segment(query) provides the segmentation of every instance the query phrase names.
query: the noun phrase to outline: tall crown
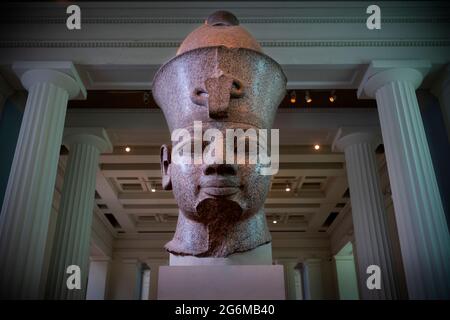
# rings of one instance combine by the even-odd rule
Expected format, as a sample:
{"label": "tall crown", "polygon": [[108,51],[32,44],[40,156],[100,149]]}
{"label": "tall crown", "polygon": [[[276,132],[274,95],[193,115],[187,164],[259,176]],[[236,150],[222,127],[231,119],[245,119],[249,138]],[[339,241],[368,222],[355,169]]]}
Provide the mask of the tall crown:
{"label": "tall crown", "polygon": [[219,11],[208,17],[204,24],[188,35],[179,48],[176,56],[161,67],[154,77],[152,91],[155,101],[163,111],[171,131],[178,128],[185,128],[193,125],[193,121],[212,122],[230,122],[246,124],[259,128],[271,129],[278,106],[285,95],[286,85],[286,78],[279,64],[263,53],[258,43],[245,29],[240,26],[236,17],[229,12]]}

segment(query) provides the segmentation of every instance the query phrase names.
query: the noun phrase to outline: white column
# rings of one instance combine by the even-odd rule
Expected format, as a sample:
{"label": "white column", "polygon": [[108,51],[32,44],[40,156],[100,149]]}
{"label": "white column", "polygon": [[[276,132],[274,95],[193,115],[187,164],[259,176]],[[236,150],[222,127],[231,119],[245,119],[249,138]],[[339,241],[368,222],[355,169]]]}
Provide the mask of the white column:
{"label": "white column", "polygon": [[[90,245],[96,178],[100,153],[107,152],[112,152],[112,146],[104,128],[67,128],[64,133],[63,143],[70,149],[65,174],[60,207],[57,219],[52,251],[47,279],[46,292],[46,297],[50,299],[85,299],[88,274]],[[65,272],[70,265],[78,265],[81,270],[81,289],[68,289],[66,283],[69,274]]]}
{"label": "white column", "polygon": [[16,64],[12,67],[20,77],[23,85],[28,91],[27,101],[1,213],[0,220],[0,298],[39,298],[41,275],[54,186],[68,100],[79,95],[80,91],[86,93],[72,63],[35,63],[29,62]]}
{"label": "white column", "polygon": [[86,296],[86,300],[105,300],[107,282],[110,262],[110,258],[91,258],[90,262],[87,289]]}
{"label": "white column", "polygon": [[417,62],[372,62],[359,89],[359,93],[376,98],[384,144],[399,236],[409,296],[412,299],[450,298],[450,236],[440,196],[415,92],[429,67],[429,63]]}
{"label": "white column", "polygon": [[299,292],[297,287],[298,283],[298,279],[296,279],[296,275],[299,274],[299,270],[297,268],[298,262],[295,260],[278,260],[278,263],[282,264],[284,268],[285,289],[286,293],[286,300],[299,300],[301,296],[301,292]]}
{"label": "white column", "polygon": [[142,275],[141,290],[141,294],[140,299],[143,300],[149,300],[150,298],[150,279],[151,273],[150,269],[146,268],[142,270]]}
{"label": "white column", "polygon": [[[361,287],[361,299],[395,299],[399,297],[392,257],[392,251],[389,237],[386,212],[382,193],[375,155],[375,149],[381,139],[375,130],[368,130],[361,128],[340,128],[336,136],[333,145],[333,150],[345,152],[346,168],[349,185],[355,241],[356,243],[358,264]],[[366,285],[367,268],[372,265],[380,266],[381,271],[381,289],[375,289],[369,290]]]}
{"label": "white column", "polygon": [[295,299],[298,300],[302,300],[304,299],[303,284],[301,276],[302,268],[302,267],[301,263],[297,263],[294,268],[294,275],[295,295]]}
{"label": "white column", "polygon": [[322,260],[317,258],[306,259],[303,263],[303,274],[304,292],[304,296],[305,300],[320,300],[324,299],[323,284],[322,265]]}

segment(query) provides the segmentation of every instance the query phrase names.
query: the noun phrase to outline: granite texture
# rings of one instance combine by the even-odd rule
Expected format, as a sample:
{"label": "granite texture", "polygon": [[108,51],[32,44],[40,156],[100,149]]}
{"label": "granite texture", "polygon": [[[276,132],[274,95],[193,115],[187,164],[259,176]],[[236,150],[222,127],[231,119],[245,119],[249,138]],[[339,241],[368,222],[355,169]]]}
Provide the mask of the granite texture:
{"label": "granite texture", "polygon": [[[211,15],[203,25],[186,38],[176,56],[161,67],[155,76],[152,90],[155,100],[163,111],[171,132],[182,127],[193,134],[193,121],[202,121],[202,131],[213,128],[225,134],[227,129],[271,129],[278,106],[285,94],[286,78],[281,68],[273,59],[262,53],[258,44],[238,23],[236,17],[226,12],[219,12]],[[177,149],[174,141],[172,146],[163,145],[161,151],[162,184],[166,190],[172,190],[180,211],[175,237],[165,246],[168,251],[177,255],[189,255],[201,257],[225,257],[233,253],[248,251],[271,241],[264,212],[264,204],[269,190],[271,177],[260,173],[262,165],[246,163],[238,164],[193,164],[172,162],[172,149]]]}

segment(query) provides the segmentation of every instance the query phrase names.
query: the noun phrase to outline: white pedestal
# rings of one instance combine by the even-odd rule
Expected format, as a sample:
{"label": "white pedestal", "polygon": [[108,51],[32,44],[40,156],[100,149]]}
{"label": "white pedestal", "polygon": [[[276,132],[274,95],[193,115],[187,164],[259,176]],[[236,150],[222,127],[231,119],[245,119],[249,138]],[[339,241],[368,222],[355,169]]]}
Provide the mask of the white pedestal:
{"label": "white pedestal", "polygon": [[158,300],[274,300],[285,300],[285,295],[284,274],[282,265],[198,265],[194,266],[160,266],[159,271],[158,294]]}

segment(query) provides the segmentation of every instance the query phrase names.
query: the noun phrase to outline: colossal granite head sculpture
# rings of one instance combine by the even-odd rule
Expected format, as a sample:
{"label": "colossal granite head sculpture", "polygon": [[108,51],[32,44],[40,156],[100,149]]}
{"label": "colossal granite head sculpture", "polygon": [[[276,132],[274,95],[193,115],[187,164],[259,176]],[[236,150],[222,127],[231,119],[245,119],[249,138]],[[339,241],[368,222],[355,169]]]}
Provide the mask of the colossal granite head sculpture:
{"label": "colossal granite head sculpture", "polygon": [[[152,90],[155,100],[163,111],[171,132],[182,128],[194,134],[194,121],[201,121],[203,132],[214,127],[225,135],[226,129],[271,129],[278,106],[285,94],[286,78],[280,66],[273,60],[263,53],[258,43],[239,23],[235,16],[228,12],[220,11],[211,15],[202,26],[192,32],[181,45],[175,57],[161,67],[155,76]],[[261,175],[262,163],[233,164],[219,163],[173,163],[173,153],[177,146],[177,141],[172,141],[172,146],[162,145],[161,152],[162,183],[165,190],[172,190],[180,211],[175,236],[165,247],[171,254],[204,257],[225,257],[233,253],[248,251],[271,241],[264,212],[264,204],[270,185],[270,175]],[[203,142],[202,147],[207,147],[207,143]]]}

